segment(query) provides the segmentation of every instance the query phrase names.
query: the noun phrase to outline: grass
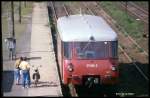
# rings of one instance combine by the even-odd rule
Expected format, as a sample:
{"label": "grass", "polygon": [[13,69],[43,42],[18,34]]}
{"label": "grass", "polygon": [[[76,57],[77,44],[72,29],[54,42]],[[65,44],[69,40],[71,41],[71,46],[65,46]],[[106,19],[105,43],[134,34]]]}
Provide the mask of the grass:
{"label": "grass", "polygon": [[137,46],[134,44],[131,46],[135,49]]}
{"label": "grass", "polygon": [[6,50],[6,46],[4,46],[5,42],[4,44],[4,38],[5,40],[6,36],[9,36],[8,29],[7,19],[8,18],[4,17],[2,19],[2,38],[3,50]]}
{"label": "grass", "polygon": [[139,48],[139,52],[143,52],[145,51],[141,48]]}
{"label": "grass", "polygon": [[[32,12],[32,2],[27,2],[27,4],[25,5],[27,5],[26,9],[23,5],[23,1],[22,3],[22,16],[27,15]],[[8,24],[7,17],[5,16],[3,17],[2,18],[2,32],[6,32],[4,33],[8,32]],[[18,21],[16,17],[15,18],[15,31],[18,32],[22,32],[22,30],[25,25],[23,24],[18,24],[17,21]],[[6,5],[4,6],[3,4],[2,9],[4,13],[7,13],[6,7],[9,7],[7,8],[9,12],[11,11],[10,8],[10,2],[3,2],[1,3]],[[19,2],[14,2],[14,9],[17,9],[17,6]],[[16,10],[15,12],[15,16],[18,14]],[[23,21],[25,21],[24,19]]]}
{"label": "grass", "polygon": [[[23,16],[28,14],[29,13],[33,12],[32,11],[32,2],[26,2],[26,7],[24,6],[24,2],[21,2],[21,8],[22,14]],[[7,11],[11,12],[11,2],[2,2],[2,13],[6,13]],[[17,2],[14,2],[14,10],[15,14],[18,14],[18,10],[19,2],[15,1]]]}
{"label": "grass", "polygon": [[[144,32],[144,24],[140,21],[135,20],[135,17],[134,19],[131,15],[130,17],[128,14],[127,15],[125,11],[123,11],[117,7],[117,3],[116,5],[117,2],[105,2],[107,1],[103,2],[102,0],[101,5],[104,9],[105,10],[107,11],[110,16],[112,16],[112,18],[116,20],[118,25],[120,25],[122,29],[124,29],[128,34],[134,38],[142,38],[142,33],[140,32]],[[122,32],[124,32],[123,30]]]}
{"label": "grass", "polygon": [[136,1],[135,3],[139,6],[140,6],[145,9],[148,10],[149,6],[149,2],[147,1]]}
{"label": "grass", "polygon": [[22,7],[22,16],[27,15],[27,14],[32,12],[32,2],[28,2],[26,8],[23,6]]}
{"label": "grass", "polygon": [[[27,5],[26,9],[23,5],[23,1],[22,3],[22,16],[27,15],[32,12],[32,2],[27,2],[27,4],[25,5]],[[5,16],[3,17],[2,18],[2,32],[8,32],[8,26],[7,17]],[[9,13],[11,10],[10,9],[11,5],[10,7],[10,2],[2,2],[2,4],[6,4],[4,5],[6,6],[2,5],[2,9],[3,13],[7,13],[7,9],[8,9]],[[21,26],[22,25],[23,27],[23,24],[18,24],[17,25],[17,21],[15,21],[15,23],[16,27],[15,25],[16,28],[14,29],[19,31],[19,30]],[[19,2],[14,2],[14,9],[17,9],[17,6]],[[15,16],[18,14],[17,10],[16,12],[15,10]],[[7,6],[9,8],[6,9]],[[17,20],[16,17],[15,18],[15,20]]]}
{"label": "grass", "polygon": [[[8,51],[5,44],[4,39],[11,36],[10,34],[9,36],[8,27],[7,12],[11,13],[9,12],[11,12],[10,8],[11,8],[10,2],[2,2],[2,17],[1,15],[2,23],[2,36],[3,52],[3,57],[4,59],[7,54],[7,50]],[[18,16],[18,11],[14,11],[14,13],[15,17],[14,15],[15,24],[14,22],[15,26],[15,36],[16,40],[19,39],[20,36],[25,32],[26,32],[27,24],[26,25],[27,21],[26,23],[27,20],[24,18],[22,18],[22,22],[21,25],[18,21],[18,18],[15,16]],[[26,8],[23,6],[23,1],[22,3],[22,16],[31,14],[32,10],[32,4],[31,2],[27,2],[26,5],[27,5]],[[18,8],[17,4],[18,6],[19,2],[14,2],[14,8],[15,10]],[[5,16],[4,14],[5,12]]]}
{"label": "grass", "polygon": [[125,49],[125,45],[124,47],[122,44],[119,45],[123,48],[121,49]]}
{"label": "grass", "polygon": [[65,2],[64,3],[64,4],[69,5],[75,5],[79,3],[75,1],[72,2],[68,1],[67,1]]}

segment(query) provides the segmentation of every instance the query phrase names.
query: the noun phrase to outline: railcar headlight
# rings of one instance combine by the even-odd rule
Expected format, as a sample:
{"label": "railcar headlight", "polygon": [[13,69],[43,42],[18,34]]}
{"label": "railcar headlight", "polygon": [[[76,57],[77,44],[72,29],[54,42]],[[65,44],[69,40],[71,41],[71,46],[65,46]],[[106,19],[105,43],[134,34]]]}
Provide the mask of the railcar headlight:
{"label": "railcar headlight", "polygon": [[117,71],[117,67],[116,66],[112,66],[111,70],[113,71]]}
{"label": "railcar headlight", "polygon": [[73,70],[73,64],[71,62],[69,65],[68,63],[67,70],[70,72],[74,71]]}

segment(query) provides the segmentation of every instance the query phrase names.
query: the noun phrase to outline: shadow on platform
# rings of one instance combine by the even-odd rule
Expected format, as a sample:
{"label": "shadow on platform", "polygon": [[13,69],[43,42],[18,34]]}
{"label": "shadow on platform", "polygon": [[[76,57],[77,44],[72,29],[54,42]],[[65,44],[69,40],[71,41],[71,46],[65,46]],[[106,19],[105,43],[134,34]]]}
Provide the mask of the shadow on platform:
{"label": "shadow on platform", "polygon": [[[22,57],[27,59],[25,60],[33,60],[42,59],[42,57]],[[6,61],[10,61],[12,60],[6,59],[2,60],[6,62]],[[17,58],[12,61],[14,61],[17,59],[19,58]]]}
{"label": "shadow on platform", "polygon": [[39,87],[37,88],[42,87],[54,87],[59,86],[54,82],[45,82],[39,81],[36,87],[33,81],[31,84],[32,84],[31,88],[36,88]]}
{"label": "shadow on platform", "polygon": [[12,86],[13,86],[14,78],[14,71],[3,71],[2,78],[2,91],[5,92],[11,92]]}

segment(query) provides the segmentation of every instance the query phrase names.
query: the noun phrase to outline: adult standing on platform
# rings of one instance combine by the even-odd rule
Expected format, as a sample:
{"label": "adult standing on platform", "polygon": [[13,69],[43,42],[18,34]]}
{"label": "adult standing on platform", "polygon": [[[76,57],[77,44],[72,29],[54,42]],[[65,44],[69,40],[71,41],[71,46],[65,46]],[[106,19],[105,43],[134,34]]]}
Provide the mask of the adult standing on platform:
{"label": "adult standing on platform", "polygon": [[5,41],[7,47],[9,51],[9,59],[14,60],[14,55],[16,59],[16,39],[11,37],[8,38],[6,38]]}
{"label": "adult standing on platform", "polygon": [[17,86],[19,84],[20,76],[20,70],[19,65],[22,63],[20,62],[24,59],[21,57],[20,58],[16,60],[15,65],[14,76],[15,74],[15,82]]}
{"label": "adult standing on platform", "polygon": [[27,63],[26,58],[24,58],[20,65],[21,66],[19,66],[22,71],[23,79],[22,80],[22,84],[23,88],[27,87],[28,89],[30,86],[30,71],[29,73],[30,69],[30,66],[28,62]]}

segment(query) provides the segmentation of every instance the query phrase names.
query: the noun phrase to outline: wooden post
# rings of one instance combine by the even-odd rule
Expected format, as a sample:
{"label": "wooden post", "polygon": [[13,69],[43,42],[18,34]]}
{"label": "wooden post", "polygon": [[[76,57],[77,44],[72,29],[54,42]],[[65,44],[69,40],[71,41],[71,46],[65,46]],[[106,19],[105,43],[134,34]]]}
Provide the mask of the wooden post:
{"label": "wooden post", "polygon": [[26,9],[26,1],[24,1],[24,5]]}
{"label": "wooden post", "polygon": [[21,0],[19,3],[19,21],[21,25]]}
{"label": "wooden post", "polygon": [[[12,35],[12,22],[11,13],[9,13],[9,9],[7,9],[7,15],[8,27],[9,37],[13,36]],[[12,2],[8,3],[7,7],[12,5],[10,3]]]}
{"label": "wooden post", "polygon": [[12,22],[12,37],[15,38],[15,32],[14,27],[15,29],[14,22],[14,8],[13,1],[11,1],[11,12],[12,16],[11,14]]}
{"label": "wooden post", "polygon": [[12,37],[13,41],[12,45],[13,43],[13,48],[9,50],[10,56],[11,54],[11,58],[13,61],[13,56],[17,57],[16,56],[15,52],[16,50],[16,45],[15,36],[15,32],[14,19],[14,5],[12,0],[11,2],[11,12],[12,16],[11,14],[12,22]]}

